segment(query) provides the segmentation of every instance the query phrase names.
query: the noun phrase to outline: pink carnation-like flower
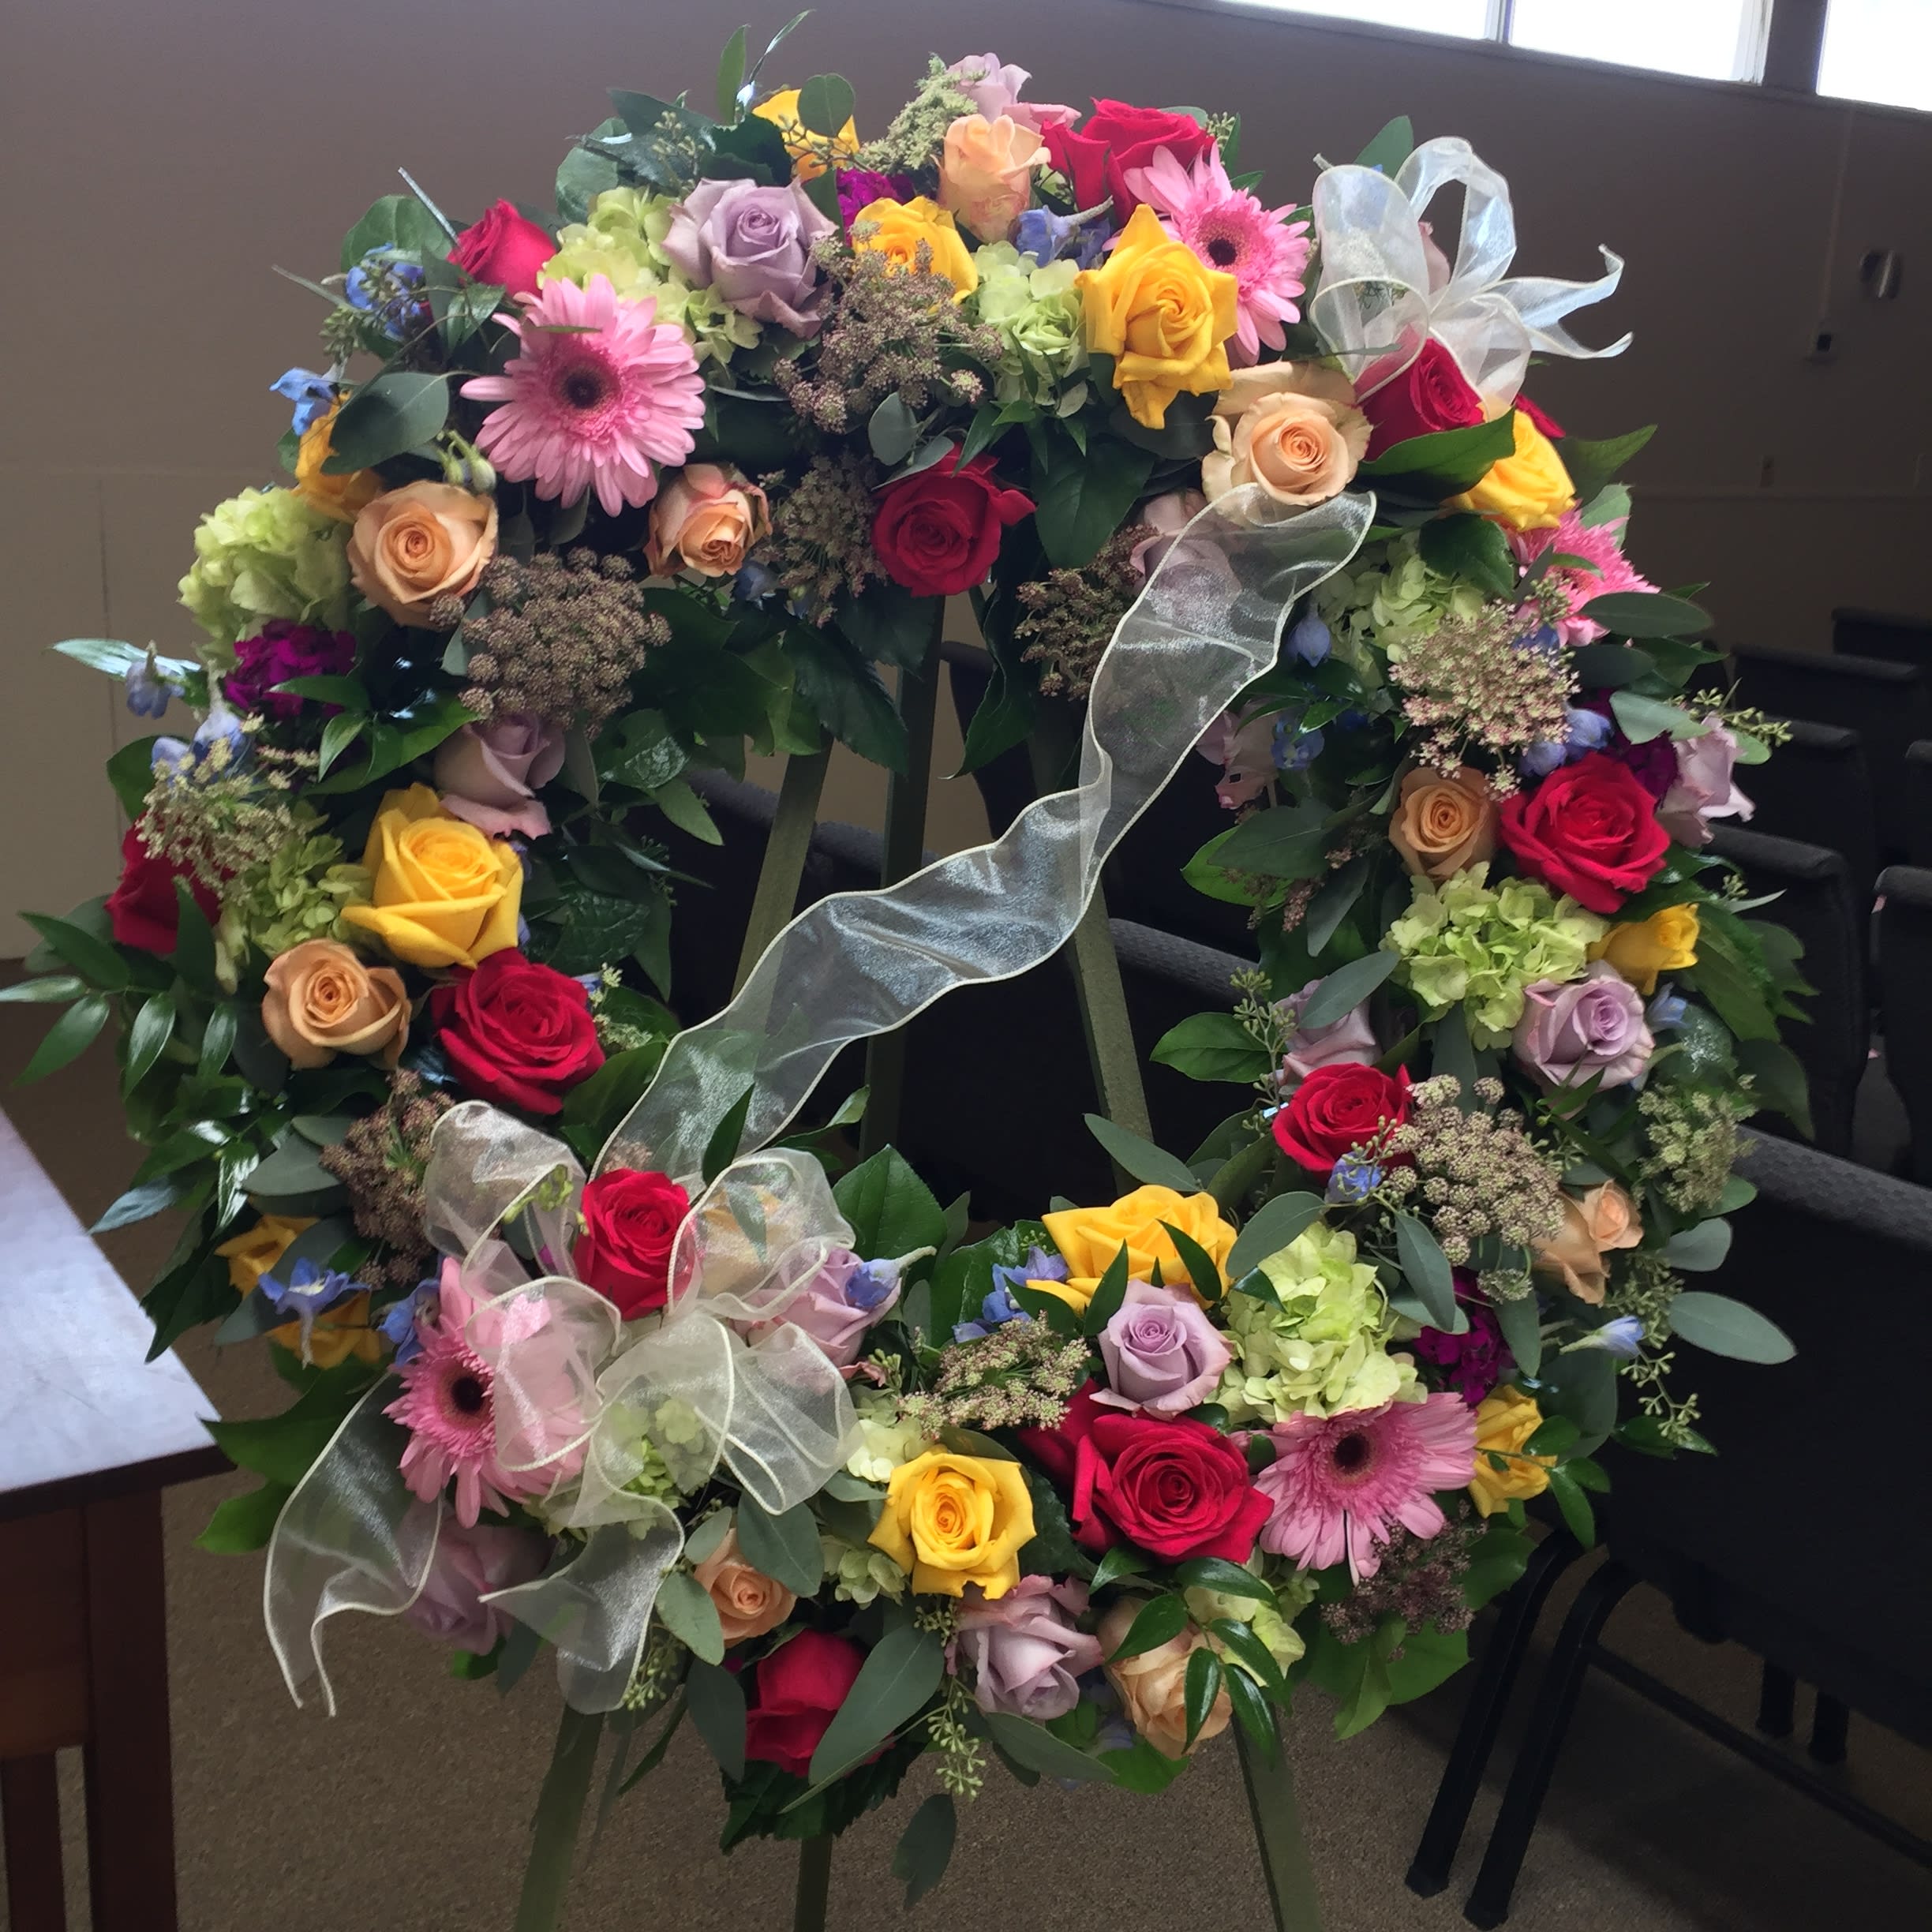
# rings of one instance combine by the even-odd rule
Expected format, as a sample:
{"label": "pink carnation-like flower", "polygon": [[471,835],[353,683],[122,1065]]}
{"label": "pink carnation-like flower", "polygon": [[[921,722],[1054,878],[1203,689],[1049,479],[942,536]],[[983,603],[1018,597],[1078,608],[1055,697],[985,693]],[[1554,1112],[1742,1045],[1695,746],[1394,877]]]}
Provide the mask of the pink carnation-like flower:
{"label": "pink carnation-like flower", "polygon": [[1256,1475],[1254,1485],[1271,1502],[1272,1513],[1260,1533],[1260,1547],[1312,1569],[1326,1568],[1347,1557],[1352,1578],[1357,1582],[1376,1574],[1381,1548],[1398,1524],[1425,1539],[1441,1533],[1447,1522],[1432,1492],[1465,1487],[1475,1470],[1475,1414],[1458,1395],[1439,1392],[1419,1402],[1393,1402],[1376,1410],[1346,1412],[1324,1420],[1294,1414],[1267,1432],[1277,1451],[1277,1461]]}
{"label": "pink carnation-like flower", "polygon": [[534,481],[539,496],[569,505],[593,487],[608,514],[649,502],[658,489],[656,466],[676,466],[688,457],[703,417],[703,388],[691,343],[678,325],[657,322],[655,298],[620,299],[606,277],[596,275],[582,289],[561,278],[517,299],[524,313],[516,320],[499,318],[520,338],[522,350],[500,376],[476,377],[463,385],[465,396],[502,404],[485,419],[477,444],[507,481]]}
{"label": "pink carnation-like flower", "polygon": [[1548,571],[1548,581],[1562,589],[1567,599],[1570,615],[1559,619],[1554,627],[1563,645],[1575,646],[1593,642],[1606,635],[1604,627],[1578,614],[1594,598],[1613,592],[1653,593],[1657,588],[1627,562],[1621,548],[1626,519],[1619,519],[1589,526],[1582,524],[1578,510],[1567,512],[1556,528],[1505,532],[1519,563],[1526,567],[1552,546],[1559,554],[1582,560],[1582,564],[1556,564]]}
{"label": "pink carnation-like flower", "polygon": [[1127,168],[1124,178],[1132,193],[1155,207],[1168,234],[1187,245],[1208,267],[1234,275],[1237,286],[1237,331],[1228,349],[1230,362],[1252,365],[1262,345],[1279,350],[1286,346],[1283,324],[1300,319],[1296,298],[1304,292],[1303,273],[1312,250],[1306,221],[1286,223],[1292,205],[1268,210],[1253,194],[1234,188],[1216,149],[1211,147],[1189,167],[1163,147],[1147,167]]}

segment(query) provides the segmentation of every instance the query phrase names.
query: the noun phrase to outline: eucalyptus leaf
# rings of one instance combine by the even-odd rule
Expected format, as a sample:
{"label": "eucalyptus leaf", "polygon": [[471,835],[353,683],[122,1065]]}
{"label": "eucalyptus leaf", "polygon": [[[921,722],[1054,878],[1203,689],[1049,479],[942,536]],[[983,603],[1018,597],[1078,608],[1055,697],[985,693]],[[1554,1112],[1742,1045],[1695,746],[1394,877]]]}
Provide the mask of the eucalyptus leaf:
{"label": "eucalyptus leaf", "polygon": [[1456,1309],[1453,1274],[1449,1263],[1433,1233],[1416,1215],[1398,1211],[1394,1217],[1397,1254],[1405,1279],[1429,1312],[1432,1327],[1448,1330],[1455,1320]]}
{"label": "eucalyptus leaf", "polygon": [[1188,1196],[1199,1191],[1198,1181],[1185,1163],[1145,1139],[1097,1114],[1088,1114],[1083,1117],[1089,1132],[1117,1164],[1134,1178],[1144,1183],[1166,1186]]}
{"label": "eucalyptus leaf", "polygon": [[1228,1279],[1239,1288],[1245,1276],[1288,1246],[1320,1217],[1324,1204],[1320,1196],[1304,1191],[1275,1196],[1256,1211],[1240,1232],[1226,1259],[1226,1271]]}
{"label": "eucalyptus leaf", "polygon": [[807,1505],[800,1503],[773,1517],[747,1491],[741,1499],[736,1522],[739,1548],[747,1563],[804,1598],[814,1596],[823,1578],[823,1563],[817,1526]]}
{"label": "eucalyptus leaf", "polygon": [[738,1676],[712,1663],[699,1661],[691,1664],[686,1678],[685,1699],[693,1724],[726,1777],[736,1780],[744,1776],[747,1704]]}
{"label": "eucalyptus leaf", "polygon": [[1388,978],[1400,961],[1395,952],[1378,950],[1335,969],[1320,981],[1298,1016],[1300,1026],[1307,1030],[1327,1025],[1346,1017]]}
{"label": "eucalyptus leaf", "polygon": [[655,1604],[655,1614],[668,1630],[702,1661],[713,1664],[721,1663],[724,1643],[717,1608],[709,1593],[688,1571],[674,1569],[662,1577]]}
{"label": "eucalyptus leaf", "polygon": [[945,1647],[937,1633],[904,1624],[888,1632],[872,1649],[813,1753],[808,1777],[814,1785],[821,1784],[865,1759],[884,1741],[913,1719],[938,1689],[944,1673]]}
{"label": "eucalyptus leaf", "polygon": [[1717,1354],[1748,1362],[1773,1365],[1792,1359],[1796,1353],[1795,1345],[1780,1328],[1756,1311],[1729,1297],[1705,1291],[1687,1290],[1676,1296],[1669,1306],[1668,1316],[1672,1332],[1683,1340]]}

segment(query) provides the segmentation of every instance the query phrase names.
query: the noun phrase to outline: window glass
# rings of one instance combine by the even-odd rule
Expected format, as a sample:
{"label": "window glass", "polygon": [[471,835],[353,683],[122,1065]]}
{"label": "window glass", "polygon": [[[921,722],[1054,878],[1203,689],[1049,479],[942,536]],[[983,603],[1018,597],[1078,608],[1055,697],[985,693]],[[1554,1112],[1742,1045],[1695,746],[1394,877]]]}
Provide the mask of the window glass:
{"label": "window glass", "polygon": [[[1707,79],[1754,80],[1760,77],[1769,8],[1765,0],[1515,0],[1510,17],[1510,40],[1518,47]],[[1923,6],[1923,0],[1900,0],[1900,9]]]}
{"label": "window glass", "polygon": [[1464,38],[1485,38],[1488,30],[1489,0],[1245,0],[1247,4],[1266,5],[1272,10],[1346,20],[1385,27],[1413,29]]}
{"label": "window glass", "polygon": [[1932,4],[1926,0],[1829,0],[1818,84],[1820,94],[1932,110]]}

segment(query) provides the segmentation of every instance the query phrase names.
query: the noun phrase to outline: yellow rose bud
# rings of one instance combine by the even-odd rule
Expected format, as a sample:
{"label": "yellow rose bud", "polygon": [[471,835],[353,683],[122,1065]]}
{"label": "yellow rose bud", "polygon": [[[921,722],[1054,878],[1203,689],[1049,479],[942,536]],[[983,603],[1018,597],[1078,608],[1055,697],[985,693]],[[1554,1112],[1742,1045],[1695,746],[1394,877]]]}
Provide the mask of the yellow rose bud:
{"label": "yellow rose bud", "polygon": [[1128,1249],[1130,1279],[1151,1282],[1158,1264],[1162,1284],[1196,1286],[1166,1228],[1171,1226],[1189,1237],[1223,1269],[1237,1231],[1222,1218],[1213,1196],[1203,1192],[1185,1196],[1169,1187],[1147,1184],[1104,1208],[1065,1210],[1046,1215],[1043,1222],[1069,1269],[1066,1283],[1029,1282],[1083,1309],[1124,1244]]}
{"label": "yellow rose bud", "polygon": [[926,197],[919,197],[903,204],[886,198],[874,201],[859,212],[852,224],[849,239],[856,249],[882,254],[897,268],[916,270],[922,245],[928,251],[927,270],[951,283],[960,300],[978,286],[977,271],[971,255],[957,231],[953,215]]}
{"label": "yellow rose bud", "polygon": [[1618,923],[1589,949],[1590,960],[1606,960],[1627,983],[1646,996],[1654,993],[1660,974],[1694,966],[1700,932],[1698,909],[1691,904],[1664,908],[1644,921]]}
{"label": "yellow rose bud", "polygon": [[[365,1290],[318,1315],[312,1323],[306,1359],[318,1368],[333,1368],[350,1357],[373,1365],[383,1354],[381,1338],[370,1321],[370,1296]],[[252,1293],[264,1275],[271,1273],[298,1236],[314,1225],[313,1219],[264,1214],[253,1226],[215,1248],[215,1254],[227,1260],[230,1285],[244,1297]],[[269,1340],[298,1355],[302,1352],[301,1325],[298,1320],[267,1331]]]}
{"label": "yellow rose bud", "polygon": [[[1468,1487],[1478,1511],[1485,1518],[1499,1511],[1511,1500],[1527,1500],[1543,1492],[1548,1485],[1548,1471],[1557,1462],[1554,1456],[1527,1457],[1521,1452],[1544,1421],[1536,1402],[1507,1383],[1498,1388],[1481,1404],[1477,1413],[1477,1449],[1474,1473]],[[1500,1470],[1488,1458],[1492,1453],[1509,1458]]]}
{"label": "yellow rose bud", "polygon": [[343,474],[325,474],[322,466],[332,452],[332,425],[343,405],[339,398],[300,438],[294,469],[296,493],[311,507],[337,521],[352,523],[363,507],[387,489],[382,478],[375,470],[361,470]]}
{"label": "yellow rose bud", "polygon": [[1178,393],[1212,394],[1228,388],[1231,373],[1224,344],[1237,328],[1237,283],[1233,275],[1207,268],[1185,245],[1169,238],[1150,205],[1138,205],[1113,250],[1099,267],[1082,271],[1078,279],[1087,344],[1090,352],[1114,357],[1114,380],[1134,420],[1148,428],[1163,428],[1167,408]]}
{"label": "yellow rose bud", "polygon": [[915,1593],[960,1596],[968,1583],[978,1584],[988,1598],[1003,1597],[1019,1579],[1018,1552],[1035,1534],[1032,1499],[1020,1466],[1014,1462],[934,1451],[923,1454],[893,1473],[882,1515],[869,1540],[910,1574]]}
{"label": "yellow rose bud", "polygon": [[1556,447],[1522,411],[1513,414],[1515,448],[1512,456],[1499,460],[1471,490],[1447,500],[1448,507],[1478,512],[1519,531],[1556,526],[1577,502],[1574,486]]}
{"label": "yellow rose bud", "polygon": [[373,934],[397,959],[425,968],[474,967],[491,953],[516,945],[523,868],[514,848],[444,811],[436,793],[425,784],[385,794],[369,834],[362,865],[372,876],[371,900],[345,905],[343,919]]}
{"label": "yellow rose bud", "polygon": [[[798,107],[801,89],[793,88],[777,92],[753,109],[754,114],[777,125],[794,164],[794,178],[801,181],[813,179],[825,172],[825,138],[805,129],[799,118]],[[837,160],[848,163],[856,159],[860,144],[855,123],[850,118],[830,145]]]}

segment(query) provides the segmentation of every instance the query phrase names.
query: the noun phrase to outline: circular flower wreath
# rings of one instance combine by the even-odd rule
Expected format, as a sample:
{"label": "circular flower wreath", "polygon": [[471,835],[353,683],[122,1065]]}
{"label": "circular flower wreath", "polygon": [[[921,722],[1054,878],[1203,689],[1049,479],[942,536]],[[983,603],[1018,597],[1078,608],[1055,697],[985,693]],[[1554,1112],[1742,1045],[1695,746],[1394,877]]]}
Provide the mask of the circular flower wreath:
{"label": "circular flower wreath", "polygon": [[[10,996],[68,1002],[30,1071],[52,1071],[118,1017],[131,1127],[151,1152],[104,1226],[174,1209],[185,1226],[147,1302],[163,1345],[199,1322],[271,1339],[301,1394],[283,1425],[218,1432],[265,1483],[219,1509],[205,1542],[271,1552],[271,1608],[298,1587],[360,1432],[389,1428],[388,1606],[456,1649],[465,1675],[521,1672],[547,1631],[576,1711],[697,1723],[732,1800],[725,1839],[837,1833],[934,1751],[942,1790],[908,1828],[903,1868],[925,1889],[989,1763],[1155,1791],[1230,1724],[1260,1753],[1301,1677],[1339,1694],[1345,1732],[1454,1668],[1472,1612],[1525,1562],[1524,1503],[1545,1492],[1586,1537],[1599,1444],[1698,1450],[1694,1397],[1666,1389],[1673,1339],[1770,1360],[1783,1339],[1739,1304],[1682,1283],[1722,1258],[1739,1119],[1803,1096],[1775,1025],[1799,988],[1788,938],[1754,918],[1708,842],[1772,732],[1713,699],[1689,702],[1703,614],[1625,560],[1630,495],[1613,474],[1645,440],[1572,437],[1519,392],[1530,351],[1582,355],[1558,319],[1612,285],[1518,284],[1436,251],[1420,212],[1444,178],[1508,215],[1507,189],[1465,147],[1390,127],[1354,167],[1325,170],[1307,211],[1257,198],[1230,118],[1097,101],[1089,113],[1023,99],[1026,73],[985,54],[932,69],[878,140],[860,143],[837,76],[765,93],[738,36],[720,69],[717,114],[627,92],[559,170],[555,223],[503,202],[459,230],[418,189],[372,207],[321,283],[328,368],[287,372],[289,486],[245,491],[204,519],[181,594],[202,632],[191,658],[77,642],[152,717],[185,697],[201,722],[118,754],[110,773],[134,822],[114,893],[39,927],[45,973]],[[1114,1129],[1107,1147],[1145,1185],[974,1238],[889,1149],[825,1184],[814,1156],[713,1151],[702,1175],[584,1169],[646,1088],[677,1022],[624,974],[665,979],[668,869],[650,814],[704,827],[686,772],[841,739],[899,765],[906,732],[874,666],[927,665],[945,597],[973,592],[1000,683],[968,738],[969,765],[1018,743],[1044,701],[1079,698],[1147,578],[1214,501],[1292,515],[1352,491],[1376,498],[1366,543],[1282,618],[1281,656],[1210,734],[1233,824],[1189,875],[1254,911],[1261,960],[1234,1010],[1185,1021],[1155,1057],[1198,1078],[1252,1080],[1256,1101],[1188,1163]],[[630,1604],[602,1650],[555,1614],[558,1583]],[[760,1452],[746,1391],[797,1425]],[[290,1456],[341,1428],[299,1485]]]}

